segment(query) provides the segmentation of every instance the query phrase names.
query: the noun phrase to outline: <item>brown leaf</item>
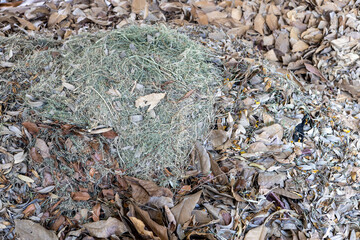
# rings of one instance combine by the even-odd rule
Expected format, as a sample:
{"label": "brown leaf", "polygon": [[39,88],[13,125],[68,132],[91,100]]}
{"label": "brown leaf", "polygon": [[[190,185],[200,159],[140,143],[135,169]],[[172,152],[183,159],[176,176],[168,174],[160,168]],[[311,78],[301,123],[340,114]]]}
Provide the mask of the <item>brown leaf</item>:
{"label": "brown leaf", "polygon": [[32,240],[36,239],[43,240],[58,240],[58,238],[54,232],[46,229],[39,224],[31,221],[29,220],[21,220],[17,219],[13,222],[15,222],[15,232],[18,240]]}
{"label": "brown leaf", "polygon": [[265,225],[265,224],[266,223],[262,224],[262,225],[252,229],[246,233],[244,240],[251,240],[255,239],[260,240],[265,240],[267,235],[268,229]]}
{"label": "brown leaf", "polygon": [[169,208],[168,206],[164,206],[164,211],[167,219],[168,225],[167,227],[169,228],[171,232],[174,232],[176,228],[176,222],[175,218],[173,214]]}
{"label": "brown leaf", "polygon": [[145,0],[132,0],[131,8],[132,12],[138,14],[142,11],[145,10],[145,9],[147,5],[147,1]]}
{"label": "brown leaf", "polygon": [[100,219],[99,220],[101,207],[100,203],[97,203],[92,209],[93,214],[92,217],[92,218],[94,222],[98,222]]}
{"label": "brown leaf", "polygon": [[207,15],[201,10],[198,9],[194,6],[192,6],[191,10],[191,14],[194,20],[196,21],[201,25],[208,25],[209,22],[208,19]]}
{"label": "brown leaf", "polygon": [[152,239],[156,240],[160,239],[159,237],[155,237],[153,232],[149,231],[144,228],[146,228],[144,222],[139,219],[135,217],[131,217],[131,215],[129,218],[133,224],[139,234],[145,239]]}
{"label": "brown leaf", "polygon": [[36,124],[31,122],[23,122],[22,125],[26,128],[28,132],[32,134],[34,136],[36,136],[40,131],[40,130]]}
{"label": "brown leaf", "polygon": [[127,229],[124,223],[117,219],[112,217],[111,217],[106,220],[101,220],[101,221],[84,224],[82,226],[89,232],[91,236],[98,238],[107,238],[114,234],[118,236],[122,235],[123,233],[127,232]]}
{"label": "brown leaf", "polygon": [[210,160],[209,154],[208,153],[205,148],[204,148],[200,142],[196,142],[195,145],[199,158],[199,160],[201,171],[204,175],[208,175],[210,172],[211,165]]}
{"label": "brown leaf", "polygon": [[35,204],[29,204],[31,205],[27,206],[23,212],[23,215],[24,213],[27,218],[28,216],[33,214],[34,213],[36,209]]}
{"label": "brown leaf", "polygon": [[202,191],[197,192],[197,193],[185,196],[184,197],[175,207],[171,209],[172,212],[177,222],[178,223],[182,225],[183,224],[191,218],[191,213],[195,207],[199,200],[202,193]]}
{"label": "brown leaf", "polygon": [[264,26],[265,20],[261,14],[257,14],[257,15],[254,20],[254,30],[256,30],[258,32],[262,35],[264,35]]}
{"label": "brown leaf", "polygon": [[86,201],[90,199],[91,198],[89,194],[90,193],[84,192],[72,192],[71,194],[71,198],[75,201]]}
{"label": "brown leaf", "polygon": [[306,63],[304,63],[305,66],[308,71],[319,77],[322,81],[326,82],[326,79],[318,69],[319,68],[317,68],[314,66],[310,64]]}
{"label": "brown leaf", "polygon": [[66,220],[64,216],[60,215],[56,220],[51,227],[52,230],[57,231],[58,231],[61,226],[65,221]]}
{"label": "brown leaf", "polygon": [[270,29],[272,31],[276,30],[278,27],[278,21],[277,17],[273,14],[270,14],[266,16],[266,23]]}
{"label": "brown leaf", "polygon": [[39,153],[35,147],[32,147],[30,150],[30,155],[31,159],[37,163],[41,163],[43,162],[43,158],[40,153]]}
{"label": "brown leaf", "polygon": [[298,41],[294,44],[293,44],[292,48],[292,52],[304,51],[305,50],[309,48],[309,45],[304,42],[300,40]]}
{"label": "brown leaf", "polygon": [[10,2],[0,3],[0,8],[5,7],[16,7],[22,4],[24,2],[22,1],[16,1],[14,2]]}
{"label": "brown leaf", "polygon": [[43,175],[42,186],[45,187],[54,185],[54,182],[52,176],[54,175],[47,169],[46,168],[43,172]]}
{"label": "brown leaf", "polygon": [[39,149],[40,153],[43,158],[50,158],[50,152],[49,148],[44,140],[37,138],[35,144],[35,148]]}
{"label": "brown leaf", "polygon": [[17,17],[16,18],[23,27],[25,27],[30,30],[36,30],[36,28],[31,22],[21,18]]}
{"label": "brown leaf", "polygon": [[222,171],[217,162],[210,157],[211,166],[211,170],[218,180],[219,183],[223,185],[228,185],[229,182],[227,177],[225,173]]}
{"label": "brown leaf", "polygon": [[159,5],[160,9],[167,12],[174,12],[181,11],[184,5],[183,3],[179,2],[161,2]]}
{"label": "brown leaf", "polygon": [[69,8],[71,7],[70,4],[66,4],[65,8],[58,10],[58,12],[53,12],[50,16],[48,20],[48,27],[51,27],[59,23],[65,19],[67,18],[70,13],[71,9]]}
{"label": "brown leaf", "polygon": [[284,189],[280,188],[276,188],[271,191],[273,192],[280,195],[287,197],[291,199],[302,199],[302,196],[298,194],[291,192],[288,191]]}
{"label": "brown leaf", "polygon": [[216,22],[216,21],[220,19],[224,19],[227,18],[227,14],[226,12],[214,11],[212,12],[206,13],[207,18],[210,23]]}
{"label": "brown leaf", "polygon": [[135,204],[133,204],[133,206],[137,215],[138,215],[140,219],[144,222],[146,226],[150,229],[162,240],[168,240],[167,229],[165,226],[160,225],[152,220],[149,215],[149,213],[141,209]]}
{"label": "brown leaf", "polygon": [[113,130],[111,130],[103,133],[102,132],[102,136],[104,136],[104,137],[109,139],[113,139],[119,135]]}
{"label": "brown leaf", "polygon": [[131,177],[125,176],[124,178],[129,185],[131,185],[132,191],[131,190],[132,196],[136,202],[141,204],[145,204],[149,201],[150,197],[157,196],[163,196],[172,198],[174,196],[173,195],[170,190],[166,188],[160,187],[153,182],[149,181],[142,180]]}

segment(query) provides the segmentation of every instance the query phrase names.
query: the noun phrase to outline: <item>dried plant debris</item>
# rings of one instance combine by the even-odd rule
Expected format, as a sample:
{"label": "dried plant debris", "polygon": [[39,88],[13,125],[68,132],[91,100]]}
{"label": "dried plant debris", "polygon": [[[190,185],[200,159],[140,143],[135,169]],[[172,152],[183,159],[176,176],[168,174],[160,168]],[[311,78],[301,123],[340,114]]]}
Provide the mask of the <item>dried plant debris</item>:
{"label": "dried plant debris", "polygon": [[[178,177],[193,143],[198,139],[205,138],[211,120],[215,86],[222,77],[218,68],[208,60],[212,58],[209,51],[186,37],[162,26],[156,27],[145,27],[131,26],[119,31],[114,31],[106,34],[88,35],[80,35],[69,39],[56,48],[49,47],[29,54],[25,59],[18,61],[13,71],[25,81],[29,81],[29,74],[38,78],[38,83],[33,83],[26,93],[26,97],[31,108],[45,118],[85,127],[95,135],[104,125],[114,129],[119,136],[115,137],[112,152],[117,155],[121,167],[125,173],[151,179],[154,173],[160,182],[165,182],[164,168],[169,167],[172,176]],[[34,105],[34,101],[44,103],[40,106]],[[5,44],[13,44],[9,38]],[[36,41],[29,44],[34,45]]]}

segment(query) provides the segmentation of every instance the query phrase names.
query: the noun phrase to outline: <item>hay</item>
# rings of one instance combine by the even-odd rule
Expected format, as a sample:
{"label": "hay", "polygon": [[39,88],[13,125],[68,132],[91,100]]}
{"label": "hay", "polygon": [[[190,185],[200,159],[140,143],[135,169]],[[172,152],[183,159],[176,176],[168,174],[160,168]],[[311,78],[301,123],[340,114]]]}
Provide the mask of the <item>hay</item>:
{"label": "hay", "polygon": [[[209,51],[185,36],[163,26],[152,27],[148,26],[131,26],[124,29],[95,35],[87,34],[74,37],[60,45],[55,41],[42,42],[47,48],[38,48],[17,64],[15,71],[33,75],[38,74],[40,81],[29,88],[26,93],[46,103],[40,108],[35,108],[36,112],[45,118],[92,128],[102,125],[113,127],[119,135],[114,144],[119,162],[127,174],[149,179],[156,176],[161,183],[164,179],[163,170],[167,166],[177,178],[181,173],[188,155],[195,141],[205,137],[212,119],[214,98],[214,87],[221,78],[220,71],[211,64]],[[166,93],[166,97],[160,101],[153,111],[147,112],[148,107],[136,109],[135,102],[138,98],[153,93]],[[188,97],[183,97],[191,91],[195,92]],[[137,123],[131,119],[141,119]]]}

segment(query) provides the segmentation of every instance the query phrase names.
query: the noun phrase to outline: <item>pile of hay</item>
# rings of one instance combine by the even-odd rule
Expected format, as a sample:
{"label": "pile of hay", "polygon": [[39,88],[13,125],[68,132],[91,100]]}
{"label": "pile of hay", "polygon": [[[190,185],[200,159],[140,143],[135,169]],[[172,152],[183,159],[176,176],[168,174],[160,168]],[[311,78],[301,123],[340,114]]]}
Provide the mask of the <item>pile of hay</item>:
{"label": "pile of hay", "polygon": [[[128,174],[143,178],[152,178],[156,174],[161,183],[165,166],[178,178],[194,142],[205,137],[212,119],[215,87],[221,78],[221,73],[211,62],[209,51],[189,38],[163,26],[131,26],[126,28],[106,33],[79,35],[59,44],[49,40],[44,46],[35,48],[24,60],[17,62],[16,71],[38,76],[26,93],[34,98],[44,102],[43,106],[34,110],[45,118],[92,128],[102,125],[114,128],[119,135],[114,143],[119,162]],[[165,97],[150,111],[145,107],[136,107],[135,103],[138,98],[154,93],[166,93]]]}

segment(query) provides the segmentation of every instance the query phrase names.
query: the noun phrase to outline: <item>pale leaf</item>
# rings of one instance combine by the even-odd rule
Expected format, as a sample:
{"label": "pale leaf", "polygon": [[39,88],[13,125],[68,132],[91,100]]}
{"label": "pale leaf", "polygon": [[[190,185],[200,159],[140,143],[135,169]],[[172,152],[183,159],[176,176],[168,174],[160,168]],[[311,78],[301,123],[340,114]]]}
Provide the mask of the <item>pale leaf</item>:
{"label": "pale leaf", "polygon": [[135,101],[135,105],[137,108],[141,107],[150,106],[147,111],[148,112],[151,110],[165,97],[166,93],[155,93],[140,97]]}

